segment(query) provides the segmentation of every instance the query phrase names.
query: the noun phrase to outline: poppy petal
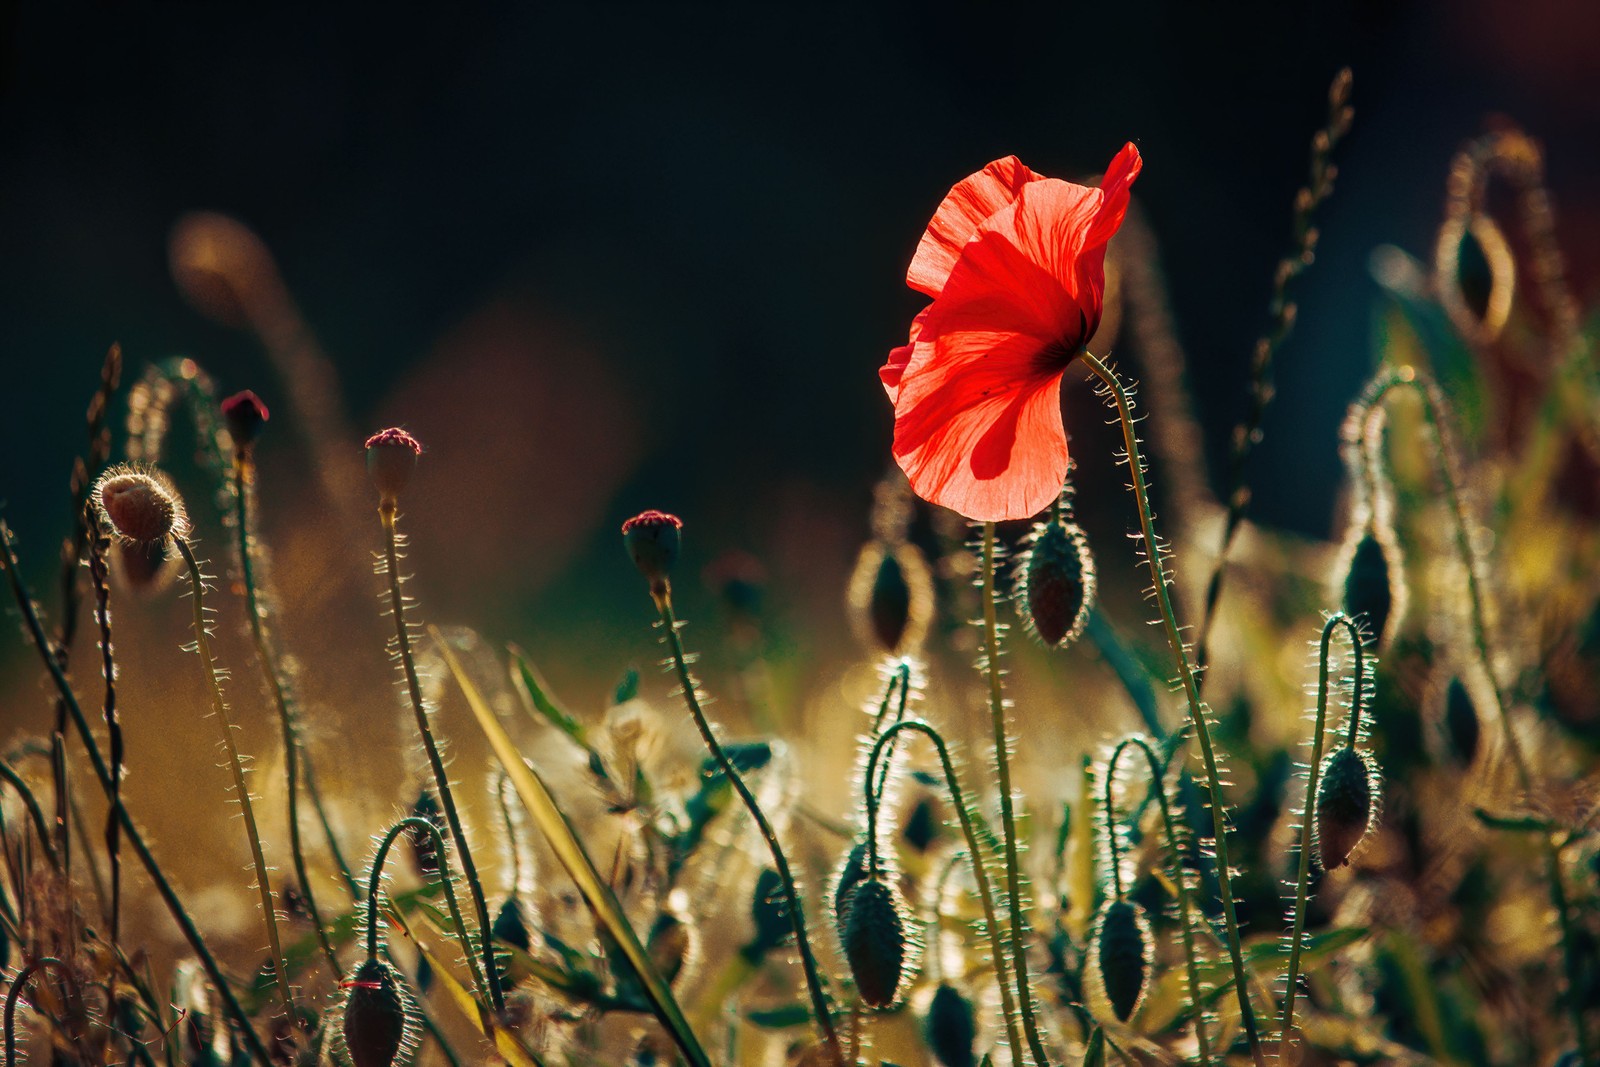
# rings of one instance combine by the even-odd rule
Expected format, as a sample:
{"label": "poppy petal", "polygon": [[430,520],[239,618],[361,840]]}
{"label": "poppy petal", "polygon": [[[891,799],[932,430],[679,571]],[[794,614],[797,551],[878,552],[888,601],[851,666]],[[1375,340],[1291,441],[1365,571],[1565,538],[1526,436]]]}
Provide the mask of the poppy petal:
{"label": "poppy petal", "polygon": [[1100,185],[1103,201],[1085,239],[1085,247],[1106,244],[1117,231],[1124,220],[1129,202],[1131,185],[1142,171],[1142,158],[1136,146],[1130,142],[1123,147],[1110,163]]}
{"label": "poppy petal", "polygon": [[909,332],[909,338],[907,344],[891,349],[885,363],[879,370],[880,379],[892,403],[896,400],[904,370],[911,360],[928,314],[928,308],[925,308],[914,317]]}
{"label": "poppy petal", "polygon": [[955,185],[940,204],[922,237],[907,273],[908,285],[933,297],[939,295],[964,246],[978,231],[982,223],[1014,200],[1025,185],[1042,179],[1013,156],[993,162]]}

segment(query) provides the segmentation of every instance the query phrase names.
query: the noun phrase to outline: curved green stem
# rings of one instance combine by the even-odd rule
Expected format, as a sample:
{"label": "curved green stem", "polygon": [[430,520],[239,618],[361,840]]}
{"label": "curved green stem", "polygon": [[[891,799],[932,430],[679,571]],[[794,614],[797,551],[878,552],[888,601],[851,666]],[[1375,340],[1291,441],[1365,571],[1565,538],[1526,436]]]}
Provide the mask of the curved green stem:
{"label": "curved green stem", "polygon": [[[993,891],[988,874],[988,863],[976,830],[973,817],[945,741],[936,729],[925,721],[913,719],[899,721],[887,728],[876,740],[869,761],[868,781],[872,781],[872,772],[880,758],[892,759],[892,752],[884,756],[885,749],[899,733],[909,730],[923,734],[935,747],[962,830],[985,918],[985,929],[994,963],[1013,1063],[1020,1062],[1022,1045],[1017,1023],[1018,1013],[1009,975],[1003,933],[997,915]],[[868,828],[869,854],[875,855],[877,800],[868,793]]]}
{"label": "curved green stem", "polygon": [[[874,721],[873,732],[875,736],[882,732],[890,704],[898,685],[899,697],[893,724],[905,720],[911,687],[911,663],[907,660],[901,659],[892,673]],[[869,803],[872,791],[876,791],[880,796],[886,785],[889,767],[887,761],[882,772],[874,782],[871,778],[865,779],[873,782],[872,790],[868,792]]]}
{"label": "curved green stem", "polygon": [[191,549],[184,537],[176,537],[175,542],[189,571],[194,612],[194,627],[197,648],[210,693],[213,711],[222,727],[223,740],[252,855],[276,984],[286,1017],[292,1023],[297,1019],[279,935],[274,896],[239,752],[233,736],[234,728],[222,692],[210,640],[203,598],[204,579]]}
{"label": "curved green stem", "polygon": [[1352,647],[1355,665],[1352,692],[1351,724],[1347,744],[1353,746],[1358,737],[1365,676],[1364,645],[1358,624],[1341,611],[1327,617],[1320,639],[1317,702],[1305,807],[1302,817],[1299,864],[1296,885],[1296,896],[1278,1058],[1283,1059],[1293,1024],[1307,903],[1309,894],[1311,843],[1313,812],[1323,760],[1326,717],[1329,696],[1330,648],[1336,631],[1343,627]]}
{"label": "curved green stem", "polygon": [[1254,1063],[1265,1066],[1243,963],[1235,904],[1232,890],[1225,804],[1209,724],[1171,599],[1161,543],[1157,537],[1132,410],[1132,398],[1118,375],[1086,350],[1079,357],[1105,387],[1106,394],[1116,408],[1122,428],[1128,469],[1138,509],[1146,561],[1171,652],[1178,669],[1189,708],[1189,716],[1200,744],[1211,805],[1219,894],[1223,907],[1228,949],[1244,1029]]}
{"label": "curved green stem", "polygon": [[242,449],[235,452],[233,471],[236,548],[245,595],[247,619],[258,662],[278,712],[283,739],[290,848],[296,878],[319,945],[336,981],[344,977],[319,911],[312,883],[305,864],[298,808],[302,742],[276,658],[268,641],[257,582],[251,507],[253,462],[248,450]]}
{"label": "curved green stem", "polygon": [[1120,742],[1112,752],[1107,772],[1106,818],[1111,840],[1113,870],[1117,872],[1117,897],[1121,899],[1120,876],[1116,853],[1116,837],[1111,786],[1115,779],[1117,765],[1123,751],[1129,747],[1136,747],[1146,755],[1151,777],[1151,791],[1157,796],[1172,862],[1173,874],[1180,909],[1180,936],[1185,956],[1186,972],[1201,1067],[1208,1067],[1211,1061],[1210,1045],[1202,1009],[1199,964],[1194,937],[1195,911],[1183,862],[1179,836],[1171,813],[1165,785],[1165,768],[1147,741],[1138,735],[1131,735]]}
{"label": "curved green stem", "polygon": [[825,1042],[838,1067],[843,1067],[847,1061],[806,928],[802,902],[784,852],[769,821],[713,732],[699,702],[697,685],[689,670],[670,596],[670,588],[663,583],[661,590],[651,589],[659,613],[664,642],[668,645],[685,702],[707,748],[751,815],[769,851],[782,885],[816,1021]]}
{"label": "curved green stem", "polygon": [[[1446,404],[1433,381],[1417,369],[1405,366],[1377,378],[1366,388],[1359,403],[1364,406],[1362,435],[1371,450],[1377,451],[1376,419],[1381,415],[1384,397],[1395,388],[1411,388],[1420,399],[1424,423],[1429,431],[1435,468],[1453,521],[1455,545],[1464,565],[1474,651],[1494,699],[1506,745],[1524,794],[1534,794],[1534,780],[1528,760],[1513,728],[1506,698],[1492,663],[1486,615],[1477,559],[1472,545],[1465,507],[1460,494],[1460,481],[1454,467],[1455,450],[1443,413]],[[1582,965],[1563,880],[1559,850],[1553,836],[1541,835],[1549,891],[1561,933],[1570,1012],[1581,1061],[1593,1062],[1584,1011],[1575,994],[1582,982]]]}
{"label": "curved green stem", "polygon": [[[229,982],[125,807],[119,803],[113,806],[123,832],[211,982],[223,999],[223,1007],[245,1042],[248,1051],[258,1062],[267,1063],[272,1059]],[[32,599],[21,579],[9,528],[0,521],[0,569],[4,569],[27,630],[75,726],[95,774],[108,800],[114,795],[114,779],[102,755],[90,725],[61,666],[53,654]]]}
{"label": "curved green stem", "polygon": [[383,868],[391,848],[400,833],[407,831],[426,831],[432,837],[440,862],[440,879],[444,888],[448,908],[480,999],[488,1004],[488,995],[483,968],[494,968],[493,955],[487,951],[481,967],[468,928],[461,913],[450,872],[444,839],[437,827],[427,818],[412,816],[400,820],[390,827],[380,842],[370,871],[367,898],[366,947],[368,961],[376,960],[379,955],[378,917]]}
{"label": "curved green stem", "polygon": [[0,761],[0,779],[10,784],[22,800],[34,825],[36,833],[45,850],[52,867],[59,869],[59,859],[47,822],[35,796],[20,775],[7,763]]}
{"label": "curved green stem", "polygon": [[49,965],[60,970],[63,979],[77,996],[76,982],[72,972],[61,960],[54,957],[41,957],[30,962],[20,971],[7,993],[4,1006],[4,1018],[6,1067],[16,1067],[16,1047],[15,1016],[17,1003],[22,990],[35,974]]}
{"label": "curved green stem", "polygon": [[990,709],[999,793],[1008,902],[1009,934],[1014,978],[1025,1032],[1031,1053],[1039,1067],[1046,1067],[1050,1062],[1038,1029],[1026,956],[1027,920],[1022,891],[1008,752],[1009,743],[999,660],[1000,652],[995,587],[995,523],[986,521],[983,530],[982,559],[982,586],[985,672],[988,680]]}
{"label": "curved green stem", "polygon": [[405,618],[398,563],[397,516],[394,501],[386,499],[379,507],[385,534],[385,548],[391,612],[395,623],[398,652],[415,718],[440,796],[448,824],[474,904],[485,956],[490,962],[486,978],[490,1001],[496,1013],[504,1009],[504,999],[497,968],[492,965],[492,924],[477,872],[455,803],[444,764],[431,730],[412,651],[410,635]]}

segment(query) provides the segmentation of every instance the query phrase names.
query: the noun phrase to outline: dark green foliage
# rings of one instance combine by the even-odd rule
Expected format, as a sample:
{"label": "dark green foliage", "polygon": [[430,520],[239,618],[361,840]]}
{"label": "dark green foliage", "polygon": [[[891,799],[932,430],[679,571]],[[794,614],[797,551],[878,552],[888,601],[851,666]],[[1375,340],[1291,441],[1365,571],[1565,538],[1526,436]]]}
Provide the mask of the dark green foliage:
{"label": "dark green foliage", "polygon": [[750,942],[743,946],[740,951],[749,961],[758,962],[770,952],[790,939],[794,931],[781,879],[776,870],[765,867],[758,877],[751,903],[751,917],[755,932]]}
{"label": "dark green foliage", "polygon": [[941,983],[933,995],[924,1024],[925,1035],[930,1051],[943,1067],[974,1067],[976,1061],[974,1047],[977,1033],[975,1010],[971,1002],[949,983]]}

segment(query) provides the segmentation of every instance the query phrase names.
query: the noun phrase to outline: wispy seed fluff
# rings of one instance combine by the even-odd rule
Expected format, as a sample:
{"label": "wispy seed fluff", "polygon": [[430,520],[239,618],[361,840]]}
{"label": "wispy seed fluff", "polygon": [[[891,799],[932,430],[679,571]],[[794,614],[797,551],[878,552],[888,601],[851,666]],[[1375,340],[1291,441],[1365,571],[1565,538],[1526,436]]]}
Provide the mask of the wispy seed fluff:
{"label": "wispy seed fluff", "polygon": [[1018,611],[1026,628],[1048,646],[1062,647],[1077,640],[1086,625],[1095,600],[1096,576],[1094,561],[1083,529],[1059,516],[1036,525],[1015,567],[1015,598]]}

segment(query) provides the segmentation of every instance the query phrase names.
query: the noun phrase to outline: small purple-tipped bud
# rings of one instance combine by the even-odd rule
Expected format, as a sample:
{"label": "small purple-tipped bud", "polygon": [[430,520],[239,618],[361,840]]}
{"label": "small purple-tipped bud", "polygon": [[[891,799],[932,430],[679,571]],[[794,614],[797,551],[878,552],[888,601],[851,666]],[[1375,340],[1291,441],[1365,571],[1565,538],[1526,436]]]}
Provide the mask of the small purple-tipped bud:
{"label": "small purple-tipped bud", "polygon": [[683,523],[677,516],[658,510],[647,510],[624,522],[621,529],[626,548],[636,567],[651,583],[653,589],[664,585],[679,555]]}
{"label": "small purple-tipped bud", "polygon": [[180,498],[165,477],[125,467],[114,467],[102,475],[90,493],[100,514],[123,542],[144,546],[165,544],[169,537],[186,535],[188,528],[186,513]]}
{"label": "small purple-tipped bud", "polygon": [[384,503],[393,503],[409,483],[422,449],[420,442],[401,428],[388,428],[368,438],[365,444],[369,474]]}
{"label": "small purple-tipped bud", "polygon": [[252,446],[259,437],[270,416],[268,408],[253,391],[244,390],[221,401],[220,409],[236,449],[243,451]]}

